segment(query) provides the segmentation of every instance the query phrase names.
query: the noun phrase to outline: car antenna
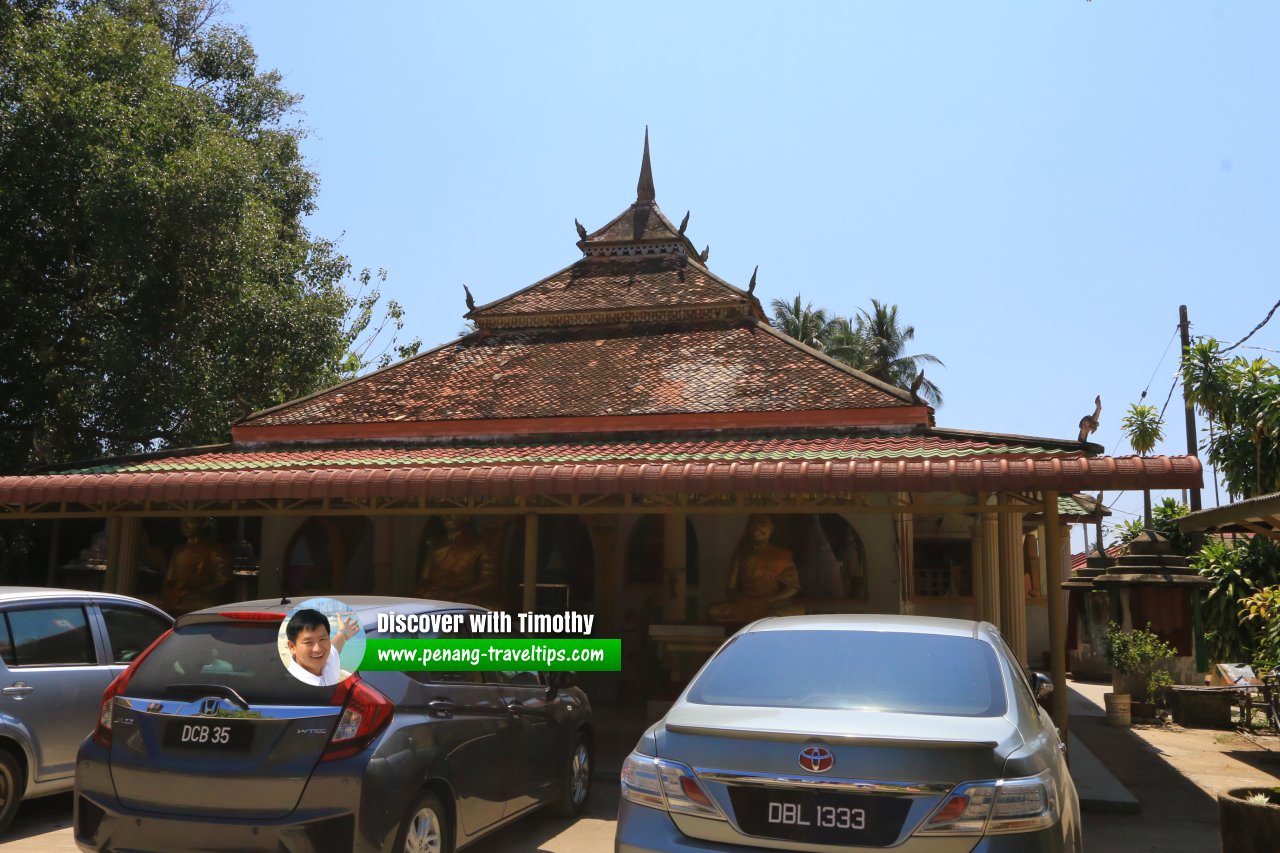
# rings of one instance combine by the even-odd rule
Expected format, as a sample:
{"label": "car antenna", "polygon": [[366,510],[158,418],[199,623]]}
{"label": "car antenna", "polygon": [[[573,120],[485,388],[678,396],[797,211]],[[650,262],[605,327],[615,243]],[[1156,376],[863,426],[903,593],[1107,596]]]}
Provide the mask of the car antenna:
{"label": "car antenna", "polygon": [[281,597],[280,606],[287,605],[291,603],[287,596],[287,595]]}

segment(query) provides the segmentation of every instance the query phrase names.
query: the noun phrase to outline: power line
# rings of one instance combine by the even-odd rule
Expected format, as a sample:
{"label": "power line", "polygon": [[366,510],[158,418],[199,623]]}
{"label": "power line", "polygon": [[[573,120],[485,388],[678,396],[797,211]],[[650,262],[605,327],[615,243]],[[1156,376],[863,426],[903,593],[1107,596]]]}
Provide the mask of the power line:
{"label": "power line", "polygon": [[1271,309],[1260,323],[1259,323],[1246,335],[1234,344],[1220,351],[1224,353],[1229,351],[1238,347],[1250,338],[1264,326],[1265,326],[1280,307],[1280,301],[1278,301]]}
{"label": "power line", "polygon": [[1175,325],[1174,330],[1164,351],[1146,386],[1140,396],[1139,403],[1147,396],[1150,386],[1163,363],[1174,341],[1178,336],[1180,329],[1180,325]]}
{"label": "power line", "polygon": [[1162,422],[1165,411],[1171,399],[1174,390],[1177,386],[1180,376],[1175,376],[1167,397],[1160,411],[1159,418]]}
{"label": "power line", "polygon": [[[1159,361],[1153,371],[1144,390],[1141,392],[1138,403],[1141,403],[1148,394],[1150,386],[1163,364],[1174,341],[1178,336],[1180,329],[1180,324],[1174,324],[1173,332]],[[1115,455],[1124,438],[1122,433],[1117,439],[1110,454]]]}

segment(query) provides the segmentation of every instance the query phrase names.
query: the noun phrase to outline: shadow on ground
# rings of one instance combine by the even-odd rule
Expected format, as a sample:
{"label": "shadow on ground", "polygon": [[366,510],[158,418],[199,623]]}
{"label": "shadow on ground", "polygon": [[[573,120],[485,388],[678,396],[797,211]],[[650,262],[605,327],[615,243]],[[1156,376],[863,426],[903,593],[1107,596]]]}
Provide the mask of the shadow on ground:
{"label": "shadow on ground", "polygon": [[1083,818],[1085,849],[1091,853],[1122,851],[1126,853],[1206,853],[1220,849],[1216,801],[1165,760],[1159,750],[1152,748],[1130,729],[1107,726],[1103,717],[1076,716],[1070,722],[1072,736],[1081,739],[1141,804],[1141,815],[1122,815],[1085,812]]}
{"label": "shadow on ground", "polygon": [[1250,766],[1259,771],[1273,777],[1280,783],[1280,753],[1255,750],[1231,750],[1223,754]]}
{"label": "shadow on ground", "polygon": [[20,805],[14,821],[4,835],[4,843],[12,842],[42,835],[72,826],[73,796],[71,792],[59,794],[26,801]]}

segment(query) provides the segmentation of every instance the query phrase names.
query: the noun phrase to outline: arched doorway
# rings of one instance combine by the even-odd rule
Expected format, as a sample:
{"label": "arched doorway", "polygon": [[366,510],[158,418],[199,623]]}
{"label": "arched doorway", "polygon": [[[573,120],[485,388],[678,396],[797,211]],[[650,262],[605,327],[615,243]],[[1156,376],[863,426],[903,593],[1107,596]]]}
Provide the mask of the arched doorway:
{"label": "arched doorway", "polygon": [[372,525],[366,517],[311,517],[295,533],[286,549],[282,575],[282,594],[291,597],[347,593],[352,594],[371,593],[373,588],[372,555]]}

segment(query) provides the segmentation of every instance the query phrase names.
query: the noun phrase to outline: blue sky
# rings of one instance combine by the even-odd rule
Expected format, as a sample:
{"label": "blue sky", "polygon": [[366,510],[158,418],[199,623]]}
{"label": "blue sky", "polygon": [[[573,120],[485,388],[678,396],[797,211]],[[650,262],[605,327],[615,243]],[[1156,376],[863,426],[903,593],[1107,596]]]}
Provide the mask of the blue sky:
{"label": "blue sky", "polygon": [[[355,264],[388,270],[384,294],[406,306],[407,331],[430,345],[451,339],[462,324],[464,281],[482,304],[526,285],[576,260],[574,217],[594,230],[633,201],[644,126],[650,128],[657,201],[673,221],[692,211],[688,233],[697,245],[711,244],[711,269],[744,287],[756,263],[762,300],[803,296],[838,313],[852,313],[876,298],[894,303],[917,330],[917,350],[941,356],[947,368],[928,371],[946,395],[937,422],[948,427],[1073,438],[1096,393],[1105,403],[1097,441],[1122,454],[1119,419],[1151,381],[1148,401],[1161,406],[1172,381],[1177,346],[1164,355],[1182,303],[1188,305],[1195,333],[1235,342],[1280,298],[1280,86],[1280,4],[1243,2],[1124,2],[822,3],[375,3],[230,0],[223,22],[245,27],[265,67],[276,67],[303,100],[304,153],[322,181],[312,232],[336,238]],[[1177,396],[1168,411],[1164,452],[1186,452]],[[1248,343],[1280,351],[1280,318]],[[1115,509],[1140,513],[1141,496],[1128,494]]]}

